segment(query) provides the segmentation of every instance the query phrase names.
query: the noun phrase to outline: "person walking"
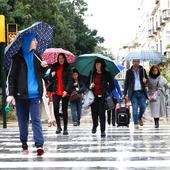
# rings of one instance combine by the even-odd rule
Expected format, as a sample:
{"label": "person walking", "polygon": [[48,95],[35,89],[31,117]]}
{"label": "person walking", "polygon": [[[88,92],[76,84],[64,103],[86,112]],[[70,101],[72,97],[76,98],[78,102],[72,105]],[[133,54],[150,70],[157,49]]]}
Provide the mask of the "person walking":
{"label": "person walking", "polygon": [[[148,84],[148,94],[152,94],[156,92],[156,100],[149,100],[149,104],[151,112],[151,116],[154,118],[155,128],[158,128],[159,126],[159,118],[166,115],[166,103],[165,105],[166,99],[166,92],[165,94],[166,89],[170,89],[170,85],[165,78],[161,75],[159,67],[157,65],[153,65],[150,69],[148,79],[149,79]],[[150,99],[149,95],[148,98]]]}
{"label": "person walking", "polygon": [[100,123],[101,137],[105,137],[105,110],[106,112],[105,105],[105,99],[107,95],[107,93],[111,92],[111,91],[114,87],[114,83],[112,78],[110,72],[106,71],[105,69],[106,65],[104,60],[99,58],[98,57],[95,61],[92,72],[90,72],[89,77],[89,84],[90,90],[91,88],[93,92],[95,97],[94,101],[91,105],[92,120],[93,122],[92,132],[93,134],[96,133],[97,128],[98,124],[98,118],[100,119]]}
{"label": "person walking", "polygon": [[143,126],[143,120],[142,118],[146,108],[146,101],[147,97],[146,88],[145,89],[148,79],[146,72],[146,71],[140,64],[140,60],[138,59],[133,59],[132,63],[133,63],[132,67],[128,70],[127,70],[125,79],[124,88],[123,99],[128,93],[128,97],[131,102],[132,106],[132,110],[134,125],[134,126],[137,130],[139,127],[140,126],[138,125]]}
{"label": "person walking", "polygon": [[44,92],[42,97],[45,110],[46,114],[47,114],[48,122],[48,127],[51,127],[56,125],[55,119],[54,116],[53,106],[52,97],[52,92],[48,91],[47,91],[45,83],[43,84],[44,90]]}
{"label": "person walking", "polygon": [[63,122],[64,126],[63,135],[68,135],[68,131],[67,127],[68,123],[68,105],[71,92],[73,83],[71,68],[71,67],[67,61],[66,57],[64,53],[59,53],[58,56],[57,61],[58,62],[53,64],[51,70],[51,74],[49,77],[49,79],[56,79],[54,87],[52,94],[53,103],[55,119],[56,119],[57,128],[56,133],[57,134],[61,133],[62,129],[61,126],[59,110],[60,110],[60,101],[62,101],[62,112]]}
{"label": "person walking", "polygon": [[118,80],[114,78],[113,80],[114,82],[114,87],[110,93],[108,94],[111,96],[112,96],[115,106],[115,108],[111,110],[108,110],[107,113],[107,121],[110,126],[111,122],[114,127],[115,125],[115,114],[116,104],[120,103],[120,99],[122,96],[122,92],[119,85]]}
{"label": "person walking", "polygon": [[40,119],[40,100],[42,96],[43,92],[42,78],[41,67],[47,67],[46,61],[42,61],[40,67],[40,61],[35,56],[35,52],[37,56],[38,55],[35,51],[38,44],[37,37],[36,39],[36,34],[32,33],[25,33],[23,37],[21,48],[18,53],[13,56],[13,61],[11,67],[9,71],[7,82],[7,96],[8,94],[7,101],[9,103],[13,103],[15,100],[16,106],[16,111],[19,128],[20,136],[20,140],[22,144],[22,150],[23,154],[28,154],[28,134],[29,116],[30,113],[31,118],[33,134],[35,145],[37,149],[37,155],[42,155],[44,152],[43,146],[44,142],[44,139],[42,131],[42,127]]}
{"label": "person walking", "polygon": [[78,95],[79,97],[76,99],[72,99],[72,95],[70,98],[71,113],[72,117],[73,125],[75,126],[79,126],[80,124],[81,115],[82,105],[82,96],[84,91],[85,93],[86,87],[84,83],[81,78],[81,76],[78,71],[78,70],[74,68],[72,70],[73,82],[73,86],[72,93],[74,98],[74,95]]}

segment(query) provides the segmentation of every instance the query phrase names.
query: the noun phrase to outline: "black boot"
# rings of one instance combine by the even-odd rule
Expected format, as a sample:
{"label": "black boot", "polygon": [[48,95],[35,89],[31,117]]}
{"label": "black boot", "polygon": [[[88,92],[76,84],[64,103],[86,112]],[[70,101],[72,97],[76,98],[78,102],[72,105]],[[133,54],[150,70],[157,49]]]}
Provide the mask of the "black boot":
{"label": "black boot", "polygon": [[155,124],[155,128],[159,128],[159,118],[154,118]]}
{"label": "black boot", "polygon": [[68,124],[68,120],[67,116],[63,116],[63,122],[64,126],[63,135],[68,135],[67,124]]}
{"label": "black boot", "polygon": [[111,111],[109,111],[111,110],[107,111],[107,121],[110,126],[111,122]]}
{"label": "black boot", "polygon": [[68,135],[68,133],[67,126],[64,126],[63,136],[64,135]]}
{"label": "black boot", "polygon": [[57,134],[61,133],[62,129],[61,126],[57,126],[56,134]]}
{"label": "black boot", "polygon": [[64,135],[68,135],[67,124],[64,124],[63,136]]}
{"label": "black boot", "polygon": [[56,123],[57,123],[57,127],[56,134],[57,134],[61,133],[62,129],[61,127],[60,120],[57,120]]}

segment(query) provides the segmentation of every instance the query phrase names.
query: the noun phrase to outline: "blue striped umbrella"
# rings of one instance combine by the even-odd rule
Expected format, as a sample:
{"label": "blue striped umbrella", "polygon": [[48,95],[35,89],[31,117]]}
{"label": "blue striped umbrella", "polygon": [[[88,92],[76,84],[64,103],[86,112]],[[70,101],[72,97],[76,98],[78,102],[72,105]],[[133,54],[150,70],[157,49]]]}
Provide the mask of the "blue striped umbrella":
{"label": "blue striped umbrella", "polygon": [[133,51],[128,53],[126,57],[125,56],[124,60],[128,60],[139,59],[143,61],[149,61],[153,63],[159,63],[166,59],[161,53],[155,50],[136,50],[138,51]]}
{"label": "blue striped umbrella", "polygon": [[26,33],[36,33],[37,35],[38,44],[37,48],[37,52],[40,54],[42,54],[49,45],[51,43],[52,39],[53,28],[49,25],[47,23],[41,22],[37,22],[35,23],[29,27],[23,30],[19,31],[15,38],[13,40],[10,44],[6,46],[5,51],[5,56],[4,60],[5,68],[8,70],[11,64],[12,58],[16,53],[20,50],[23,38],[23,35]]}

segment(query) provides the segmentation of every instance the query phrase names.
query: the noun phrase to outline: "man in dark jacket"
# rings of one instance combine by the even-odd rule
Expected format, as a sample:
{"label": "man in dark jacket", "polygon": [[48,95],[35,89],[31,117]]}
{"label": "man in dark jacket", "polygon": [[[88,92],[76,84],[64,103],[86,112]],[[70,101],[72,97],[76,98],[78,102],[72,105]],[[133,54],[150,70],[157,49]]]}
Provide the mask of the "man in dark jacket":
{"label": "man in dark jacket", "polygon": [[15,99],[16,107],[16,111],[18,122],[20,134],[20,140],[22,144],[23,154],[28,154],[28,144],[27,146],[28,136],[29,114],[31,117],[33,134],[35,145],[37,149],[37,155],[42,155],[44,152],[43,148],[44,140],[42,132],[42,128],[40,118],[40,111],[39,107],[40,103],[40,99],[42,96],[43,90],[42,81],[41,66],[46,67],[47,66],[46,62],[42,61],[41,64],[35,56],[34,50],[36,49],[38,42],[36,38],[36,34],[30,33],[25,33],[23,37],[23,41],[21,47],[18,53],[13,57],[13,61],[9,72],[8,81],[8,92],[7,103],[13,103]]}
{"label": "man in dark jacket", "polygon": [[[142,118],[146,108],[146,102],[147,96],[145,88],[145,84],[147,83],[147,75],[145,69],[141,66],[140,65],[140,61],[139,59],[135,59],[131,62],[133,62],[133,66],[128,70],[127,69],[126,76],[124,86],[124,98],[128,93],[128,98],[130,99],[132,106],[132,110],[133,116],[134,126],[136,129],[140,127],[138,125],[139,123],[142,127],[143,126],[143,122]],[[139,113],[138,111],[139,108]]]}

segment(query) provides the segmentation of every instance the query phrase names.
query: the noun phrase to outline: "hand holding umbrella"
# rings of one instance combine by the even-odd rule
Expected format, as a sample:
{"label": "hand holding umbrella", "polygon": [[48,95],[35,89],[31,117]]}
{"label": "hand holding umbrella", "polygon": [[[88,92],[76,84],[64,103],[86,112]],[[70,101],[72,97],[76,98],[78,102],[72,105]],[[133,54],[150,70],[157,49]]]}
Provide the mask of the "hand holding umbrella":
{"label": "hand holding umbrella", "polygon": [[42,58],[45,62],[46,60],[48,64],[53,64],[57,62],[58,54],[60,53],[64,53],[66,57],[68,63],[72,63],[74,62],[76,57],[75,56],[74,54],[67,50],[60,48],[49,48],[47,49],[46,49],[42,55]]}
{"label": "hand holding umbrella", "polygon": [[[10,44],[6,46],[5,51],[5,68],[8,70],[11,64],[12,58],[20,49],[22,44],[24,34],[31,33],[36,34],[38,43],[37,48],[37,52],[40,54],[42,54],[51,42],[52,38],[52,36],[53,28],[49,25],[47,23],[41,22],[37,22],[35,23],[29,27],[23,30],[19,31],[17,35]],[[39,57],[38,59],[41,61],[41,60]],[[37,55],[36,56],[37,58]]]}

